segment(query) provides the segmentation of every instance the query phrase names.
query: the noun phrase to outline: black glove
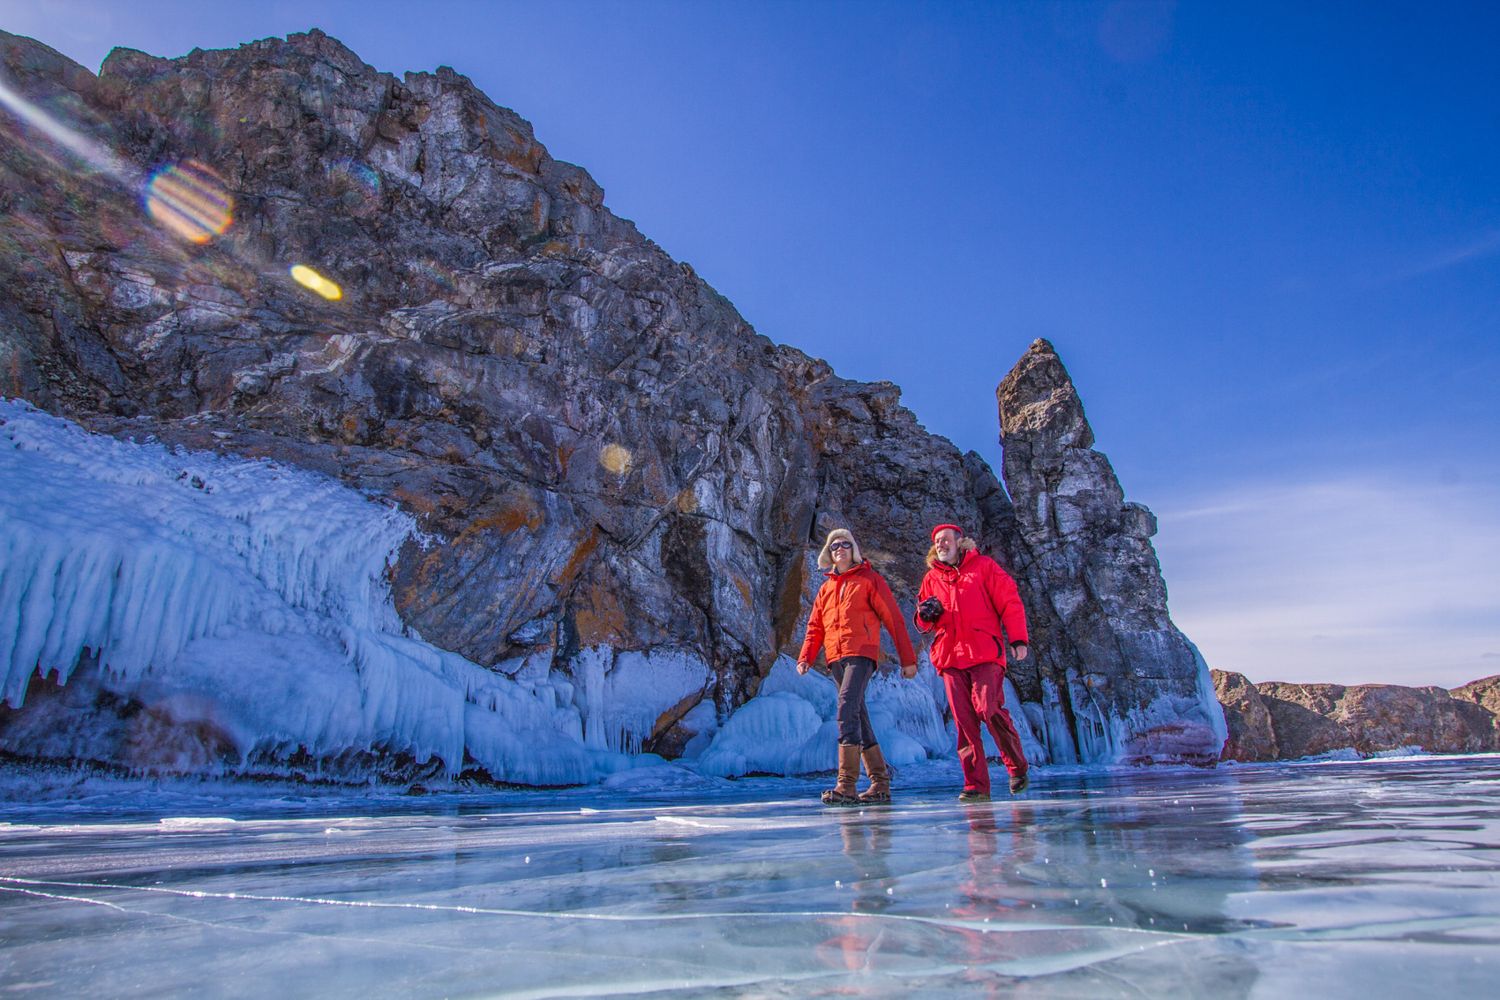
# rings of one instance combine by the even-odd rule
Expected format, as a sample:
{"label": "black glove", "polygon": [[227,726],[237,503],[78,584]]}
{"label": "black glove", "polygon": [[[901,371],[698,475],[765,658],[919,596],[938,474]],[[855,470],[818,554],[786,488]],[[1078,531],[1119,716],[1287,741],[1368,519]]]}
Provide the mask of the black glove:
{"label": "black glove", "polygon": [[921,602],[917,609],[917,614],[920,620],[930,623],[935,622],[940,619],[945,610],[940,600],[935,597],[931,597]]}

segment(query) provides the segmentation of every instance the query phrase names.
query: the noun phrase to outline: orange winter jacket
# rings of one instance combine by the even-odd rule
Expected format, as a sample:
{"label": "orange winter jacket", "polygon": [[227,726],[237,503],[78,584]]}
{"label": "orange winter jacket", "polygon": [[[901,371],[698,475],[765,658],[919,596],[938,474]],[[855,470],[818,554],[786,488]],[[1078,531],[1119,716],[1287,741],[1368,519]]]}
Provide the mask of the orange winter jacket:
{"label": "orange winter jacket", "polygon": [[866,560],[842,574],[830,572],[817,594],[809,617],[805,639],[798,657],[798,663],[813,663],[821,646],[829,663],[850,656],[862,656],[878,661],[880,653],[880,628],[882,623],[893,639],[902,666],[916,664],[916,656],[894,595],[883,577]]}

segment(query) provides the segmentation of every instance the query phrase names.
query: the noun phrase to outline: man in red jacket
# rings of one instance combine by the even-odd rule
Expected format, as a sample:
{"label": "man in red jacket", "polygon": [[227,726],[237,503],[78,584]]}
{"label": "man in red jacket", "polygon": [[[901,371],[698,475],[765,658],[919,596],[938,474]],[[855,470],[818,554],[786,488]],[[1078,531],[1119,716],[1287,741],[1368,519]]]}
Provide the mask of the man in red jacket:
{"label": "man in red jacket", "polygon": [[1028,767],[1016,729],[1004,704],[1003,683],[1005,668],[1004,639],[1008,639],[1012,656],[1019,662],[1028,656],[1026,617],[1014,580],[994,561],[976,551],[976,544],[955,524],[941,524],[934,528],[927,562],[929,569],[921,584],[914,620],[918,631],[936,633],[929,653],[944,683],[957,731],[958,752],[965,782],[960,802],[989,801],[990,779],[982,741],[981,722],[989,727],[1010,777],[1010,793],[1021,794],[1028,786]]}

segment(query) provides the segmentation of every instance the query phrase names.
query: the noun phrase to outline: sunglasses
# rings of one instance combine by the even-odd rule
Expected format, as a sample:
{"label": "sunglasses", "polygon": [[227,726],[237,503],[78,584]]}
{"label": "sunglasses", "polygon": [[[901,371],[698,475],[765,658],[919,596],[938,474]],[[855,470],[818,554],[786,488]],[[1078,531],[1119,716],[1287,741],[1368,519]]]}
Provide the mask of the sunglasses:
{"label": "sunglasses", "polygon": [[852,549],[852,543],[845,541],[836,541],[829,546],[830,551],[842,548]]}

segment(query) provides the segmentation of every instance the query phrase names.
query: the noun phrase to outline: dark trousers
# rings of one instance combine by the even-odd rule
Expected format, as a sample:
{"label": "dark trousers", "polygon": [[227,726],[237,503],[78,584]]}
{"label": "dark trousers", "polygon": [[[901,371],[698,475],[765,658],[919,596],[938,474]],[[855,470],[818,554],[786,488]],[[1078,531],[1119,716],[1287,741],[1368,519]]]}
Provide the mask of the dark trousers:
{"label": "dark trousers", "polygon": [[830,666],[835,682],[839,685],[836,716],[839,744],[868,748],[877,745],[865,703],[866,688],[875,670],[875,661],[869,657],[851,656],[834,661]]}

